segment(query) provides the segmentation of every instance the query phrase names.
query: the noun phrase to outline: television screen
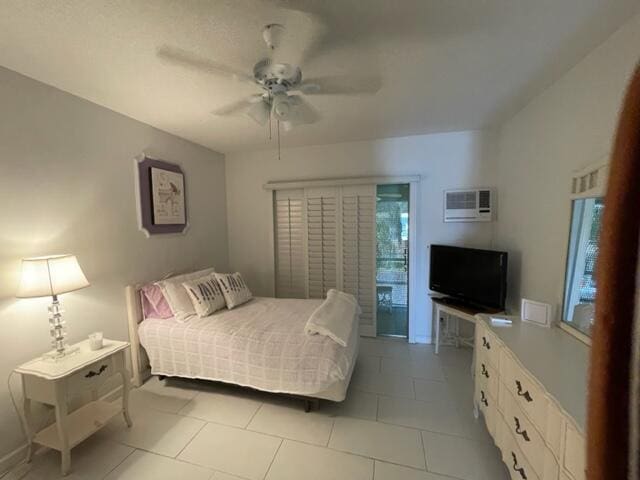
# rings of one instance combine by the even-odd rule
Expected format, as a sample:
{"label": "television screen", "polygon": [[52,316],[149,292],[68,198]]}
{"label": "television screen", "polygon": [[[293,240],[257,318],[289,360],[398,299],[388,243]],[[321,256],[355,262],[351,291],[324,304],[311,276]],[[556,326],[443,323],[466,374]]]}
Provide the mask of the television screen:
{"label": "television screen", "polygon": [[430,266],[430,276],[429,289],[450,296],[462,301],[476,306],[502,310],[505,306],[506,292],[507,260],[509,254],[505,252],[438,245],[431,245]]}

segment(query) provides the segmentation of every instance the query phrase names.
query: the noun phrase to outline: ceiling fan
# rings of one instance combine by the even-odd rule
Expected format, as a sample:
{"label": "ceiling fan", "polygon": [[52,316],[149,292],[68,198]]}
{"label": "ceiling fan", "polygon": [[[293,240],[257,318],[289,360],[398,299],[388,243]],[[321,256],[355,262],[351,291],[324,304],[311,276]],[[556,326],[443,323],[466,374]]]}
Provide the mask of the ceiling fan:
{"label": "ceiling fan", "polygon": [[[234,115],[243,113],[264,127],[272,119],[278,121],[278,133],[280,125],[287,131],[298,125],[316,123],[321,116],[303,96],[307,95],[351,95],[374,94],[382,87],[378,77],[327,76],[303,80],[302,72],[299,66],[286,63],[275,62],[269,57],[261,59],[254,65],[252,74],[248,74],[206,58],[201,57],[181,49],[165,45],[157,49],[158,58],[171,64],[204,72],[251,84],[259,88],[260,92],[215,110],[211,113],[220,116]],[[285,30],[285,26],[278,24],[268,24],[263,28],[262,36],[270,52],[275,51],[279,45]]]}

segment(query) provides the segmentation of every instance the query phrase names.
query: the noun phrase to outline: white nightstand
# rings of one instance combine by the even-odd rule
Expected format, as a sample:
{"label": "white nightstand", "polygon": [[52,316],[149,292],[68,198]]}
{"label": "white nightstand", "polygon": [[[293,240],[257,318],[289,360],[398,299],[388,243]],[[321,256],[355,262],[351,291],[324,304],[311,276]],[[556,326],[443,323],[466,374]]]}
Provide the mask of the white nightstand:
{"label": "white nightstand", "polygon": [[[76,347],[80,350],[58,361],[45,360],[41,358],[35,359],[20,366],[14,371],[22,376],[23,401],[29,447],[27,461],[31,459],[34,444],[43,445],[61,452],[61,470],[63,475],[68,474],[70,467],[70,449],[84,440],[104,426],[112,418],[122,412],[128,426],[132,425],[128,410],[128,399],[130,384],[130,375],[125,366],[125,354],[130,343],[104,339],[104,347],[97,351],[91,351],[87,340],[71,346],[71,350]],[[34,432],[31,411],[31,401],[35,401],[54,406],[57,422],[38,432]],[[123,387],[122,403],[98,400],[98,391],[105,381],[116,374],[121,375]],[[69,398],[85,391],[91,391],[93,401],[69,414],[67,403]]]}

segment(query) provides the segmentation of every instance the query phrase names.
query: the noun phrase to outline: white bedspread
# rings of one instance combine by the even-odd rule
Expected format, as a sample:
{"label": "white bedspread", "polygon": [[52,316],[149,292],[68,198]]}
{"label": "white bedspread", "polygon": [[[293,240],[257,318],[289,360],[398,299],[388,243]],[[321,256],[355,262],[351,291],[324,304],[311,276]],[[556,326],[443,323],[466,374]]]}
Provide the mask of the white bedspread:
{"label": "white bedspread", "polygon": [[188,323],[179,323],[172,319],[146,319],[139,325],[140,344],[147,350],[153,374],[222,381],[267,391],[311,396],[349,378],[357,350],[358,337],[357,316],[349,320],[354,323],[351,336],[346,347],[342,347],[328,337],[319,335],[310,336],[305,334],[305,325],[312,313],[323,301],[316,300],[280,299],[257,297],[247,303],[232,310],[223,310],[204,318],[192,318]]}

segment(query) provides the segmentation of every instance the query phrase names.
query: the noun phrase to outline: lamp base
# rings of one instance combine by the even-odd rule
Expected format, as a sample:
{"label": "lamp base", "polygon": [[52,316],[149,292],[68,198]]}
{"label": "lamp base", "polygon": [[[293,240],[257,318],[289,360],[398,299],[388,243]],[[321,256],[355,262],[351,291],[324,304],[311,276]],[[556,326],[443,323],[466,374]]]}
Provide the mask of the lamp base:
{"label": "lamp base", "polygon": [[49,362],[56,362],[61,361],[67,358],[76,354],[80,351],[79,347],[75,347],[69,348],[67,346],[63,352],[59,352],[55,350],[50,351],[42,355],[42,359]]}

